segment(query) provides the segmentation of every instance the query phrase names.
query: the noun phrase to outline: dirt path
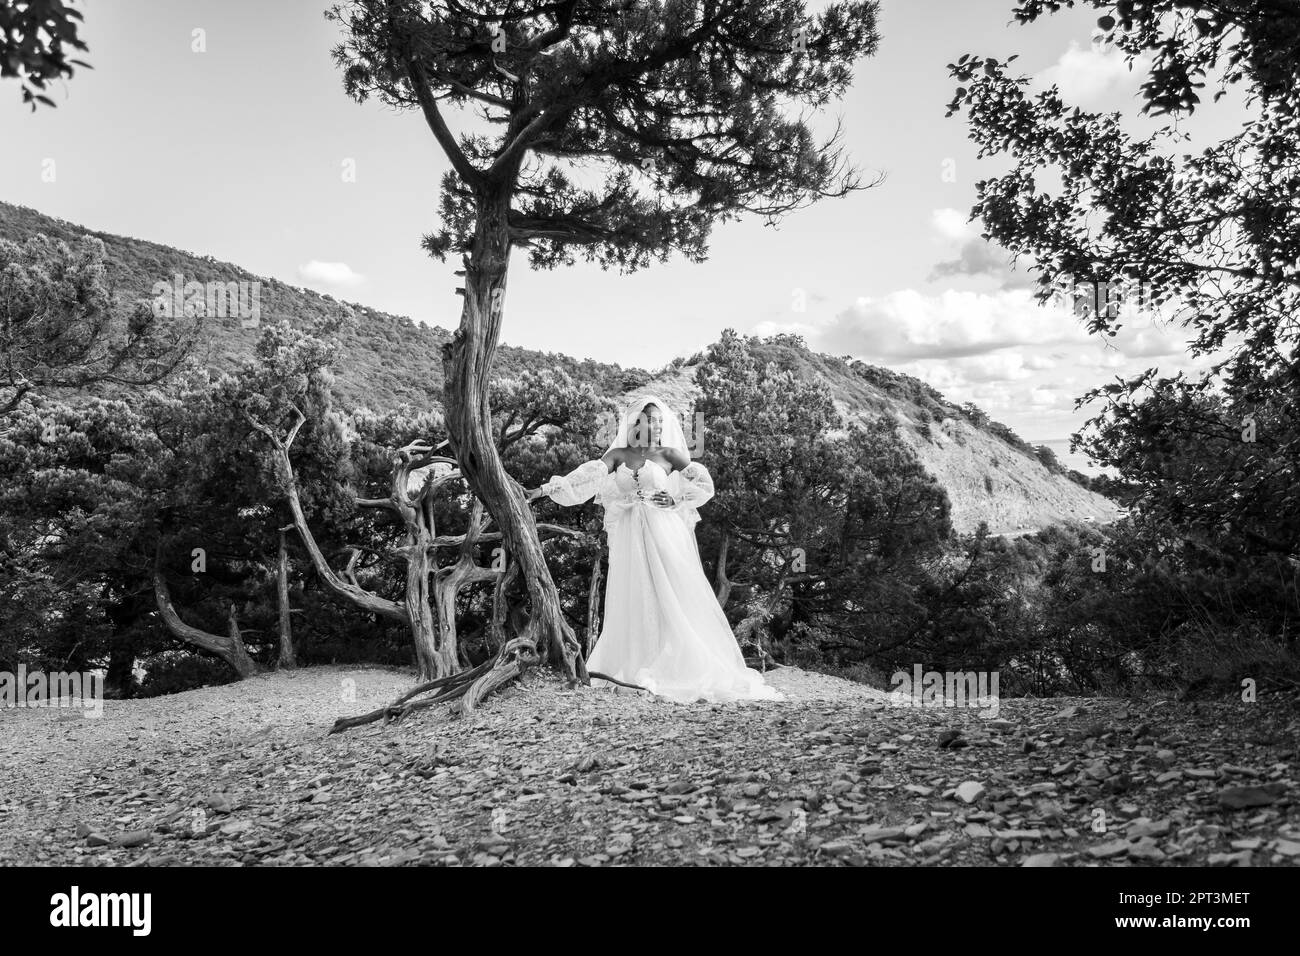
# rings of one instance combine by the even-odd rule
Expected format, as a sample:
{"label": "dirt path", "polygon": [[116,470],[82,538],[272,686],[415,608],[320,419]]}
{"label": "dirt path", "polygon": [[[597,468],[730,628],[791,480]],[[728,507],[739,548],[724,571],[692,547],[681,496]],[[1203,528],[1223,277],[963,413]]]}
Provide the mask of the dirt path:
{"label": "dirt path", "polygon": [[376,708],[412,685],[409,671],[326,666],[161,698],[108,703],[100,720],[60,710],[0,710],[0,864],[700,864],[1183,864],[1292,865],[1300,861],[1296,703],[1193,705],[1092,700],[1003,701],[998,721],[971,711],[890,707],[881,692],[845,680],[791,668],[773,670],[768,679],[791,699],[784,702],[681,705],[640,694],[565,689],[557,677],[536,672],[467,720],[427,711],[394,726],[372,725],[329,738],[333,718]]}

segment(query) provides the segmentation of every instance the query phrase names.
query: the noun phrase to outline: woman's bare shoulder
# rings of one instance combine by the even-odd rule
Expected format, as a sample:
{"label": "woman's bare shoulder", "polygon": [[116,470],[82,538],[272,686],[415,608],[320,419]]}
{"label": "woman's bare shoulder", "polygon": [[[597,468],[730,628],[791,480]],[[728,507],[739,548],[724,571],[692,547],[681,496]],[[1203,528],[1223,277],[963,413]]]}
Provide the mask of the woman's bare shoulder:
{"label": "woman's bare shoulder", "polygon": [[673,470],[682,470],[689,466],[692,460],[689,454],[685,450],[676,448],[667,448],[664,453],[666,458],[673,467]]}

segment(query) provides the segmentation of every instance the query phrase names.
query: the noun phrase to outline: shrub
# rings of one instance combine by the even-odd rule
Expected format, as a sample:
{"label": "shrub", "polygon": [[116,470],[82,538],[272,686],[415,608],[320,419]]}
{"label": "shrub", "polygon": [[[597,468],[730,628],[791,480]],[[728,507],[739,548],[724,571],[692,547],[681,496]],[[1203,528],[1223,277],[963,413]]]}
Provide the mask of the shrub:
{"label": "shrub", "polygon": [[236,680],[237,676],[231,667],[221,660],[184,651],[167,651],[148,659],[144,665],[146,673],[136,696],[145,697],[162,696],[202,687],[229,684]]}

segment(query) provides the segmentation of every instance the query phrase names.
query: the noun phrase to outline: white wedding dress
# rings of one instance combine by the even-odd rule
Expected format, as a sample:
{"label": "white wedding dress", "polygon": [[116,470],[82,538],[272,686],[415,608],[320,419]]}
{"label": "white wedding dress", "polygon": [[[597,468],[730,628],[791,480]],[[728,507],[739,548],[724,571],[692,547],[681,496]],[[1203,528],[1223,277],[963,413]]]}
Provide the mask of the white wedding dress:
{"label": "white wedding dress", "polygon": [[[576,505],[593,498],[603,506],[609,556],[602,631],[587,663],[588,669],[643,687],[657,695],[677,701],[784,700],[786,696],[768,684],[759,672],[747,666],[728,622],[704,574],[695,536],[698,507],[714,495],[713,483],[707,469],[697,461],[669,474],[662,465],[648,459],[637,471],[621,463],[612,473],[601,459],[587,461],[568,475],[553,477],[542,490],[561,505]],[[680,501],[671,508],[649,501],[651,494],[664,489]],[[592,686],[618,686],[593,677]]]}

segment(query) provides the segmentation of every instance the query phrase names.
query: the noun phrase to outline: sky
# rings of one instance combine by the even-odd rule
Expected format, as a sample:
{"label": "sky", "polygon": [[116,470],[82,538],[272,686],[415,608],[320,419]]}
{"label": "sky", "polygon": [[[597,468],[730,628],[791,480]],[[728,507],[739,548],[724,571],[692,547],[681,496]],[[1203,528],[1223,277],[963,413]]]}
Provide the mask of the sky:
{"label": "sky", "polygon": [[[1185,332],[1138,314],[1117,338],[1089,336],[1078,318],[1036,305],[1027,289],[1033,276],[1013,269],[968,220],[978,181],[1003,171],[1005,160],[977,159],[962,116],[943,116],[954,87],[944,65],[965,54],[1020,57],[1015,64],[1040,87],[1056,83],[1071,104],[1137,115],[1139,79],[1117,54],[1093,46],[1094,10],[1063,11],[1029,27],[1012,23],[1013,0],[882,0],[879,52],[858,62],[851,91],[816,121],[820,129],[842,120],[847,157],[879,185],[797,211],[774,229],[753,218],[715,227],[706,263],[676,257],[630,276],[582,262],[552,271],[532,271],[521,252],[513,258],[501,339],[508,344],[652,369],[705,347],[729,327],[747,335],[798,332],[818,351],[855,357],[919,377],[958,403],[971,401],[1030,441],[1062,440],[1096,411],[1073,406],[1087,388],[1155,366],[1164,374],[1206,365],[1184,355]],[[438,263],[420,249],[421,236],[437,230],[438,183],[448,165],[419,114],[349,100],[329,52],[340,38],[321,0],[98,0],[80,4],[92,67],[52,88],[57,109],[28,110],[14,80],[0,86],[0,198],[99,230],[154,241],[238,264],[252,272],[446,328],[459,323],[458,262]],[[1228,103],[1197,122],[1209,135],[1234,128],[1245,115]],[[1052,445],[1067,465],[1092,472],[1085,459]]]}

